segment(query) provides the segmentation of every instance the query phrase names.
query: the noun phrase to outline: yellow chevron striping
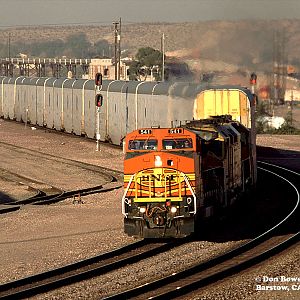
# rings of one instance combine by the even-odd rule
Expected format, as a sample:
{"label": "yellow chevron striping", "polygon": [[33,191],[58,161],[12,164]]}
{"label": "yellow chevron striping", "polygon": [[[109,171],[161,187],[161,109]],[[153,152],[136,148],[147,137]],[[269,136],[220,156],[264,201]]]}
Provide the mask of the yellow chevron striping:
{"label": "yellow chevron striping", "polygon": [[[191,173],[189,174],[185,174],[188,179],[191,180],[195,180],[195,173]],[[124,182],[126,182],[126,183],[130,181],[132,175],[124,175]],[[135,176],[138,178],[139,178],[139,175]]]}
{"label": "yellow chevron striping", "polygon": [[183,200],[182,197],[159,197],[157,198],[134,198],[134,202],[166,202],[167,200],[176,201],[181,201]]}

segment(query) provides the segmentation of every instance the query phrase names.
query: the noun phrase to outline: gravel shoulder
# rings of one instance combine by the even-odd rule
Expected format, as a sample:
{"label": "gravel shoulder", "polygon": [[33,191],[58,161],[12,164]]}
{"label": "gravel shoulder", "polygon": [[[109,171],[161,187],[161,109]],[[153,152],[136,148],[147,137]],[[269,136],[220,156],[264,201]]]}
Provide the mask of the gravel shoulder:
{"label": "gravel shoulder", "polygon": [[257,146],[266,147],[270,147],[283,150],[295,151],[300,152],[300,135],[276,135],[264,134],[260,134],[258,135],[257,136],[257,141],[256,139]]}

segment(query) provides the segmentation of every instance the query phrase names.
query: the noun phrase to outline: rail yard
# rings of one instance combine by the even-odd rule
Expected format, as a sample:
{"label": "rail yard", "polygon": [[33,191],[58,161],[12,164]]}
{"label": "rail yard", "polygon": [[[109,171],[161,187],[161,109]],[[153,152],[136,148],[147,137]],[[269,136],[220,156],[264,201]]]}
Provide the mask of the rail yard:
{"label": "rail yard", "polygon": [[[122,189],[117,189],[99,194],[91,194],[82,198],[83,203],[74,203],[72,197],[54,204],[45,206],[26,205],[17,211],[1,215],[1,252],[6,254],[2,259],[1,284],[46,271],[105,253],[135,242],[133,238],[126,236],[123,232],[123,219],[121,211]],[[72,299],[80,297],[87,299],[97,299],[117,294],[125,290],[169,275],[222,254],[248,241],[261,231],[277,221],[291,209],[291,203],[275,202],[275,191],[264,204],[269,204],[269,211],[261,204],[256,207],[251,214],[241,211],[241,215],[230,222],[225,220],[221,230],[211,229],[204,237],[175,246],[156,255],[120,268],[105,274],[32,297],[34,299]],[[33,157],[27,154],[25,160],[20,150],[28,149],[56,157],[56,161],[52,161],[53,171],[60,163],[57,158],[78,161],[116,171],[115,176],[122,172],[123,154],[121,150],[106,144],[100,144],[100,151],[95,151],[95,141],[50,131],[44,128],[33,128],[1,119],[0,123],[1,143],[19,146],[19,152],[1,150],[3,160],[8,156],[20,156],[20,160],[26,161],[26,172],[19,159],[7,161],[11,167],[10,171],[23,175],[30,174],[31,179],[38,179],[40,175]],[[288,277],[298,277],[299,247],[294,246],[281,254],[237,276],[221,281],[213,286],[190,294],[186,299],[255,299],[265,299],[266,294],[255,291],[256,279],[260,276],[275,277],[281,275]],[[257,142],[263,146],[258,148],[258,154],[270,160],[279,157],[280,163],[291,164],[299,173],[299,137],[258,136]],[[85,182],[89,182],[89,178],[95,178],[95,174],[81,176],[68,167],[71,182],[55,184],[65,190],[72,189],[74,185],[86,187]],[[290,298],[295,300],[300,296],[298,291],[272,291],[272,299]],[[47,182],[52,184],[58,177],[54,171],[48,173]],[[282,149],[275,151],[267,146]],[[245,227],[236,225],[242,222]],[[284,158],[286,154],[290,155],[288,159]],[[256,221],[254,226],[252,221],[254,217]]]}
{"label": "rail yard", "polygon": [[299,15],[300,5],[291,0],[276,3],[268,0],[254,1],[240,5],[231,0],[214,5],[205,1],[160,1],[158,6],[151,1],[63,1],[12,0],[2,6],[0,26],[0,203],[0,299],[65,300],[161,299],[204,300],[300,300],[300,102]]}

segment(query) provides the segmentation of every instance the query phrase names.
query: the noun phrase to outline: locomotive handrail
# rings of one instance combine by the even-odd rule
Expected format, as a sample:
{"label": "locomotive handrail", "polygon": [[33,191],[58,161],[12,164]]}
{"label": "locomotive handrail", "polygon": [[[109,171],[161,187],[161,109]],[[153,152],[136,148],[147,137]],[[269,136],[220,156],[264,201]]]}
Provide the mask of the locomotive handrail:
{"label": "locomotive handrail", "polygon": [[128,214],[128,213],[125,212],[125,201],[127,193],[132,182],[133,178],[135,178],[136,173],[132,175],[127,186],[123,196],[122,199],[122,213],[126,218]]}
{"label": "locomotive handrail", "polygon": [[[180,177],[182,177],[186,183],[192,195],[194,204],[194,210],[190,212],[193,214],[196,214],[197,210],[197,205],[196,196],[194,191],[191,185],[187,176],[182,172],[180,172]],[[131,175],[130,179],[126,188],[124,192],[124,194],[122,198],[122,213],[126,218],[128,215],[129,214],[125,212],[125,202],[126,196],[133,180],[136,180],[137,174],[136,172],[135,174]],[[137,198],[137,185],[135,181],[135,198]],[[151,187],[149,184],[149,193],[151,199]],[[181,195],[181,187],[178,188],[178,189]],[[165,197],[166,195],[166,190],[165,192]],[[180,183],[177,184],[181,185]]]}
{"label": "locomotive handrail", "polygon": [[196,196],[192,187],[191,186],[187,177],[184,173],[181,172],[181,175],[184,177],[185,181],[189,188],[192,194],[194,201],[194,211],[193,211],[190,213],[196,214],[197,210],[197,205]]}

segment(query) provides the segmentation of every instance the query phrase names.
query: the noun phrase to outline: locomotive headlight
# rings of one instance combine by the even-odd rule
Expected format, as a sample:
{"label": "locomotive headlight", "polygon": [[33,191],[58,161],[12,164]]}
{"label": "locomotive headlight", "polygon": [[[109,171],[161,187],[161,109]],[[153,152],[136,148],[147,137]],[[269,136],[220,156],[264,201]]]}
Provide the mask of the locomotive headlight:
{"label": "locomotive headlight", "polygon": [[145,213],[146,211],[146,207],[139,207],[140,214],[141,213]]}
{"label": "locomotive headlight", "polygon": [[162,165],[162,161],[160,156],[155,156],[155,163],[154,161],[155,167],[161,167]]}
{"label": "locomotive headlight", "polygon": [[176,213],[177,209],[175,206],[172,206],[170,210],[172,214],[173,213]]}

